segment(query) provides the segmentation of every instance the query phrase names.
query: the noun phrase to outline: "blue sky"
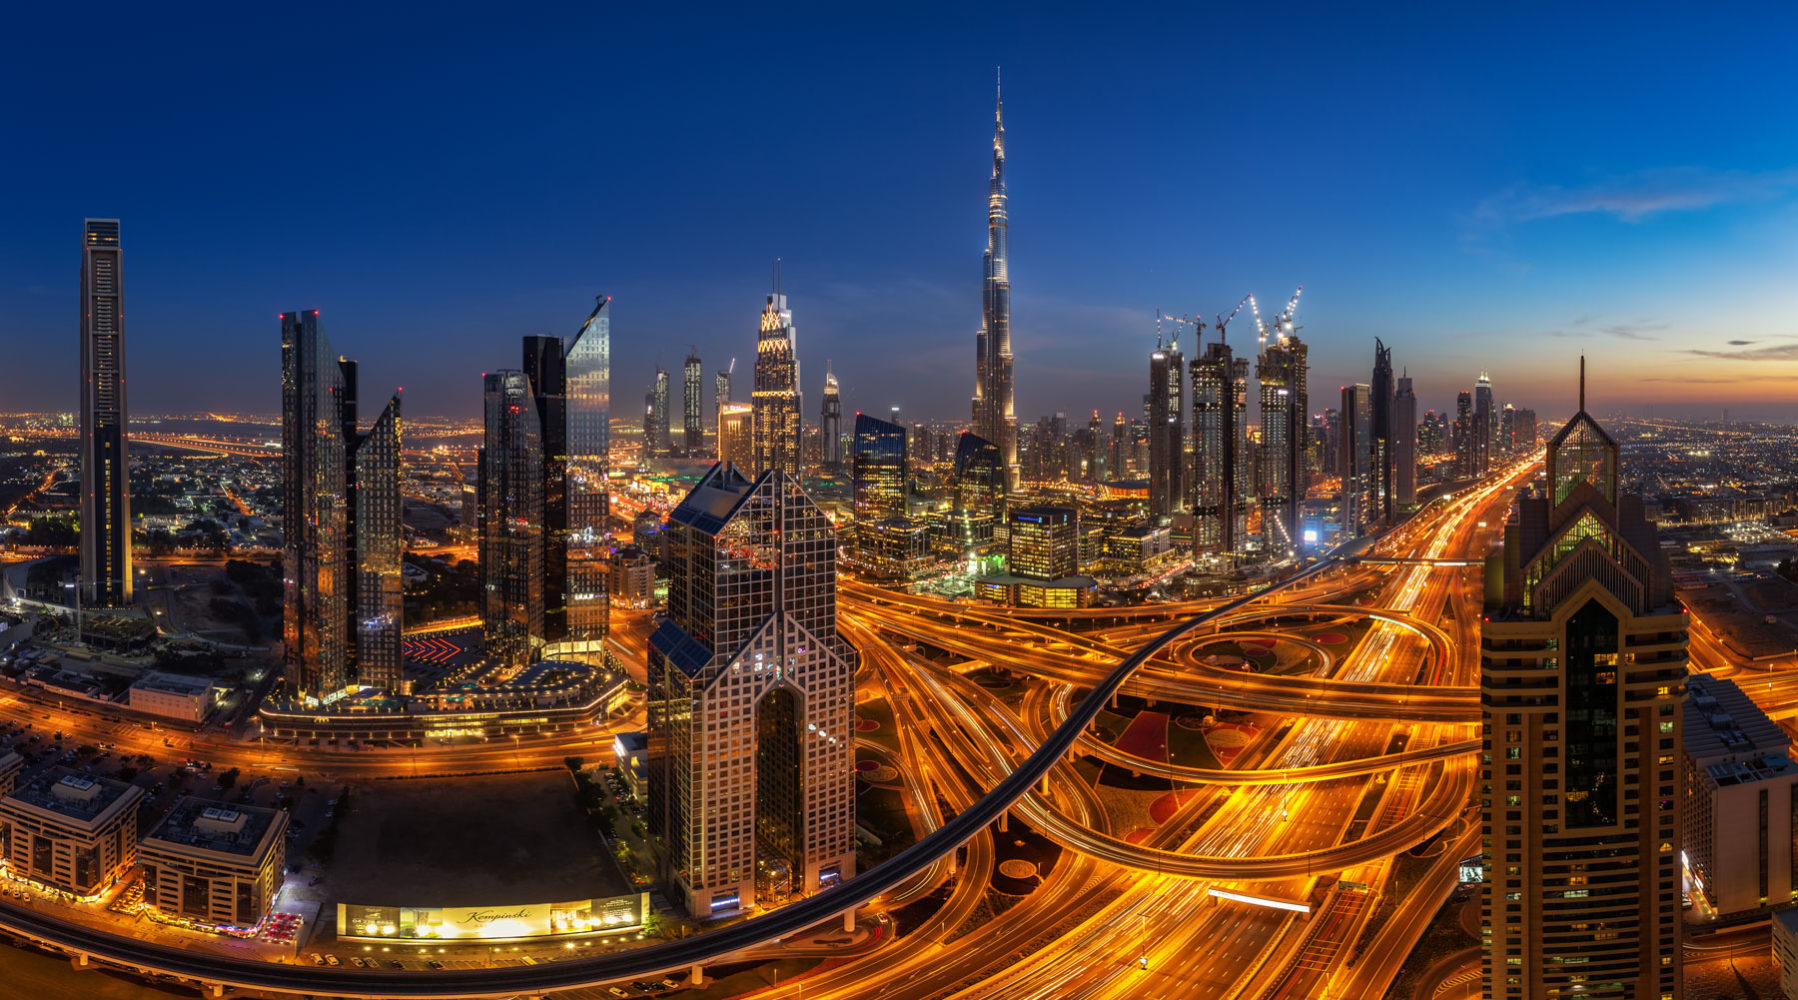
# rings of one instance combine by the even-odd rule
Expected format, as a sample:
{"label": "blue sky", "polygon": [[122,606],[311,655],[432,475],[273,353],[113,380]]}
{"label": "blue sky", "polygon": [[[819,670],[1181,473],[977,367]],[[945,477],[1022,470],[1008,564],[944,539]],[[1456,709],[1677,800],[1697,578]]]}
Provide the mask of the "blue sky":
{"label": "blue sky", "polygon": [[1321,409],[1344,381],[1365,379],[1377,334],[1418,381],[1421,407],[1444,407],[1486,367],[1499,397],[1552,414],[1566,411],[1578,352],[1591,356],[1594,408],[1798,420],[1798,128],[1789,48],[1798,14],[1778,5],[1700,16],[1696,8],[1424,5],[1375,12],[1335,6],[948,6],[904,12],[847,4],[643,15],[635,5],[575,5],[563,10],[305,5],[194,8],[34,5],[13,14],[1,43],[0,410],[71,408],[77,396],[76,269],[82,217],[123,219],[133,410],[277,408],[279,311],[318,307],[339,351],[362,360],[365,385],[404,384],[411,413],[476,413],[480,372],[516,364],[520,334],[574,331],[598,291],[614,295],[614,405],[634,409],[657,363],[673,371],[693,343],[711,368],[749,363],[771,258],[781,256],[812,410],[829,359],[851,408],[966,419],[979,300],[994,66],[1005,66],[1019,416],[1139,408],[1157,310],[1215,315],[1250,290],[1274,309],[1302,282],[1301,336],[1313,345],[1312,407]]}

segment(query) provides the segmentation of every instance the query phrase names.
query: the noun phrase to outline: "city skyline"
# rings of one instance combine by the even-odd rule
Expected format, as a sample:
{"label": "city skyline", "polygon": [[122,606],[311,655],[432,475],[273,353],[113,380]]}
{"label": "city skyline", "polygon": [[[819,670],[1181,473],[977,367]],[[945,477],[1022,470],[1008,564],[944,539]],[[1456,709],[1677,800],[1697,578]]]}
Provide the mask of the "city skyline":
{"label": "city skyline", "polygon": [[[835,64],[830,90],[753,73],[736,95],[715,86],[740,58],[674,81],[674,98],[725,141],[757,125],[773,101],[796,151],[779,174],[732,171],[676,143],[643,144],[651,103],[604,122],[606,139],[668,150],[588,178],[553,170],[522,176],[436,136],[437,109],[396,137],[436,156],[381,149],[361,175],[300,183],[283,163],[250,150],[279,122],[314,120],[373,73],[368,41],[320,41],[354,70],[321,94],[273,93],[270,124],[246,124],[242,148],[201,133],[198,115],[168,110],[132,136],[153,153],[131,174],[97,173],[56,156],[68,123],[29,108],[19,136],[52,152],[1,168],[32,203],[11,205],[0,241],[1,348],[61,342],[68,328],[63,256],[69,218],[116,216],[133,230],[133,407],[145,413],[190,403],[177,377],[185,358],[206,357],[249,374],[223,383],[206,407],[244,410],[263,397],[253,330],[295,297],[316,303],[343,335],[376,346],[363,361],[371,384],[407,384],[413,412],[473,417],[479,405],[467,378],[510,362],[497,341],[560,330],[564,302],[608,289],[638,334],[618,344],[614,365],[627,386],[680,359],[671,344],[695,344],[704,358],[742,354],[743,304],[760,291],[763,260],[780,255],[807,318],[808,354],[832,358],[849,408],[956,418],[967,390],[930,375],[962,369],[981,311],[968,260],[977,244],[993,65],[1006,65],[1012,190],[1024,225],[1014,289],[1019,420],[1047,412],[1131,411],[1141,378],[1126,359],[1153,347],[1153,310],[1213,314],[1248,290],[1270,298],[1301,282],[1309,289],[1303,323],[1319,389],[1354,383],[1376,334],[1405,359],[1423,409],[1444,409],[1473,373],[1528,351],[1529,368],[1500,374],[1514,403],[1552,413],[1554,396],[1529,384],[1582,349],[1616,348],[1611,393],[1662,413],[1783,419],[1790,350],[1773,312],[1794,256],[1791,158],[1775,143],[1691,119],[1702,98],[1657,89],[1626,99],[1573,43],[1542,43],[1531,55],[1590,84],[1566,98],[1532,88],[1501,92],[1483,78],[1492,55],[1458,66],[1437,50],[1455,25],[1430,18],[1371,47],[1407,46],[1407,68],[1371,76],[1348,98],[1301,109],[1291,96],[1344,57],[1328,45],[1329,17],[1309,17],[1286,42],[1317,65],[1268,95],[1233,83],[1216,101],[1171,67],[1132,67],[1092,96],[1051,69],[1075,28],[1025,30],[1003,44],[942,42],[928,54],[877,53],[863,66]],[[696,198],[716,236],[671,270],[668,227],[607,192],[654,205],[672,183]],[[4,386],[16,409],[76,409],[73,388],[54,376],[55,351],[27,351]],[[1231,123],[1301,119],[1294,148],[1347,137],[1328,180],[1297,173],[1311,157],[1257,155],[1258,132]],[[1128,20],[1088,31],[1096,69],[1129,66],[1127,39],[1157,28],[1265,28],[1255,23]],[[125,51],[117,68],[142,84],[127,100],[173,100],[191,72],[234,57],[194,53],[196,70],[145,68]],[[314,217],[280,230],[243,230],[240,213],[269,198],[274,185]],[[517,129],[533,143],[582,106],[535,99],[519,103]],[[350,148],[372,110],[326,121],[320,148]],[[1671,27],[1605,25],[1606,34],[1649,51],[1671,40]],[[1755,60],[1739,49],[1697,92],[1742,82]],[[925,56],[949,64],[939,79],[892,84]],[[1240,155],[1181,157],[1186,142],[1238,144]],[[1609,74],[1640,81],[1647,55],[1609,59]],[[419,221],[413,212],[453,191],[478,194]],[[607,234],[569,254],[564,232],[591,224]],[[857,161],[856,199],[842,200],[840,156]],[[1400,92],[1412,73],[1443,83],[1436,97]],[[255,156],[254,184],[218,175]],[[449,280],[462,291],[451,310],[430,292]],[[452,50],[477,43],[453,25],[440,41]],[[774,192],[740,209],[742,184]],[[397,24],[373,24],[366,40],[389,39]],[[1167,155],[1139,156],[1141,143],[1168,142]],[[425,343],[441,348],[428,365],[410,357]],[[401,48],[401,62],[442,56]],[[1632,137],[1652,120],[1659,142]],[[722,46],[723,26],[695,44]],[[421,231],[437,250],[412,253]],[[1530,114],[1555,126],[1538,138]],[[633,25],[662,41],[665,27]]]}

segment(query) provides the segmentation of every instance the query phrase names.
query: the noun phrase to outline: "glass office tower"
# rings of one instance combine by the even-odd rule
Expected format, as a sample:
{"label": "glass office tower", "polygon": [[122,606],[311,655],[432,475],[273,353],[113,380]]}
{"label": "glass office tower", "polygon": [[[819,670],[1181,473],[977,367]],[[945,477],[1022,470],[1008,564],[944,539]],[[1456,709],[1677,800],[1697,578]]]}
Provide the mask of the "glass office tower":
{"label": "glass office tower", "polygon": [[81,402],[80,584],[84,602],[98,607],[129,606],[132,601],[132,534],[128,461],[122,253],[118,219],[89,219],[85,221],[82,253],[80,351],[82,369]]}
{"label": "glass office tower", "polygon": [[609,626],[606,527],[609,510],[609,398],[610,296],[603,296],[569,343],[565,353],[567,442],[567,631],[564,650],[592,662],[601,662]]}
{"label": "glass office tower", "polygon": [[483,578],[483,634],[488,658],[508,666],[524,666],[536,660],[544,643],[544,527],[542,523],[543,458],[541,433],[529,378],[521,371],[508,370],[484,375],[484,442],[481,459],[481,566]]}

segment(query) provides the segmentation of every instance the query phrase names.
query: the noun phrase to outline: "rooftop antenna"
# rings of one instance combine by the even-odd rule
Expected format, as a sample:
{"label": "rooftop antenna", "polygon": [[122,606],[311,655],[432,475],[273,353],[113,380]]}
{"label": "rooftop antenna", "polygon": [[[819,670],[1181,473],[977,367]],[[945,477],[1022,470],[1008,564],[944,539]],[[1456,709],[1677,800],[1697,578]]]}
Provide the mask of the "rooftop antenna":
{"label": "rooftop antenna", "polygon": [[1583,353],[1580,357],[1578,397],[1579,399],[1579,410],[1584,413],[1585,407],[1585,359]]}

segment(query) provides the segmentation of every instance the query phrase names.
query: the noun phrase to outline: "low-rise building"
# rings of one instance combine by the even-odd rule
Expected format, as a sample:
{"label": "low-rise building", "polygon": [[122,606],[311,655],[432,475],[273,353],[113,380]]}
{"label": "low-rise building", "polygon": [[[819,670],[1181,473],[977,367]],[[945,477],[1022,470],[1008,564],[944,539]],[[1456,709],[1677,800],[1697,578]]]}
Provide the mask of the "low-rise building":
{"label": "low-rise building", "polygon": [[609,596],[615,606],[639,608],[649,607],[655,600],[656,560],[647,552],[634,544],[621,548],[610,557],[609,564],[610,585]]}
{"label": "low-rise building", "polygon": [[241,805],[227,806],[200,798],[184,797],[140,844],[144,902],[166,918],[208,927],[247,931],[259,926],[281,885],[289,817],[284,810]]}
{"label": "low-rise building", "polygon": [[1780,972],[1781,993],[1788,1000],[1798,1000],[1798,906],[1777,911],[1772,915],[1771,924],[1772,953]]}
{"label": "low-rise building", "polygon": [[214,706],[214,691],[211,679],[178,674],[153,672],[147,674],[131,685],[128,694],[128,705],[133,710],[194,723],[202,722]]}
{"label": "low-rise building", "polygon": [[14,874],[82,897],[96,897],[123,876],[136,861],[137,815],[143,793],[137,786],[115,780],[84,775],[65,767],[54,766],[41,771],[0,800],[0,825],[5,829],[5,856]]}
{"label": "low-rise building", "polygon": [[615,763],[634,798],[643,802],[647,795],[646,785],[648,776],[647,763],[648,744],[647,735],[642,732],[619,733],[614,740]]}
{"label": "low-rise building", "polygon": [[11,794],[16,786],[18,776],[23,766],[24,761],[20,754],[8,751],[0,755],[0,796]]}
{"label": "low-rise building", "polygon": [[1792,830],[1798,821],[1798,798],[1792,794],[1798,775],[1787,734],[1749,699],[1733,681],[1695,675],[1688,681],[1682,732],[1683,798],[1680,809],[1686,865],[1698,889],[1721,916],[1787,905],[1798,900],[1798,868],[1794,867]]}

